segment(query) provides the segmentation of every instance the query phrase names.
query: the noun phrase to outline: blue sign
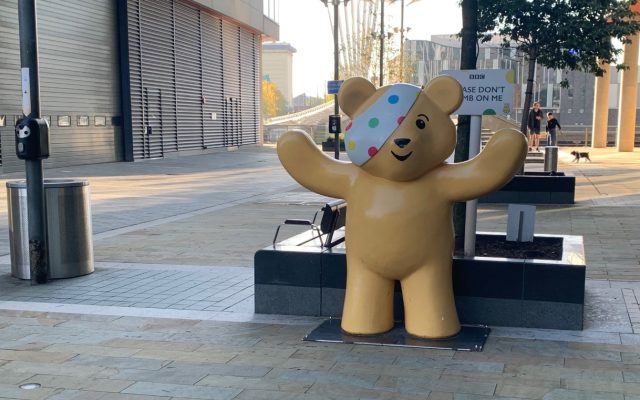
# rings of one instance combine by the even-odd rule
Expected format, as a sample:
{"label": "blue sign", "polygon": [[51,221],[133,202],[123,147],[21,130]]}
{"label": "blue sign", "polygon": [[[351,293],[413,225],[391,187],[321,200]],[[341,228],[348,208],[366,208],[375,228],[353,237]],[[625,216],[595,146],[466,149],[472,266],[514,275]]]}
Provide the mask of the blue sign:
{"label": "blue sign", "polygon": [[338,93],[341,86],[344,81],[342,80],[333,80],[327,82],[327,89],[328,94],[336,94]]}

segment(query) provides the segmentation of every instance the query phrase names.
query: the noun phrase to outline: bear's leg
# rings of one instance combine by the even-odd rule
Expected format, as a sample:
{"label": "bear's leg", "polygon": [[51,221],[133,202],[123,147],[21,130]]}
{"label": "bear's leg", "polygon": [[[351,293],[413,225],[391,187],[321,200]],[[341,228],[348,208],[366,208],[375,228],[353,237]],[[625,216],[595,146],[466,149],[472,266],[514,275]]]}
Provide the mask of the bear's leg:
{"label": "bear's leg", "polygon": [[451,258],[444,259],[439,263],[433,263],[422,267],[401,281],[403,296],[405,323],[405,327],[408,333],[415,336],[427,338],[440,338],[452,336],[459,332],[460,326],[456,309],[452,283]]}
{"label": "bear's leg", "polygon": [[356,266],[350,259],[347,264],[347,281],[344,306],[341,326],[343,330],[349,333],[362,335],[383,333],[392,329],[394,324],[393,313],[394,280],[384,278],[362,266]]}

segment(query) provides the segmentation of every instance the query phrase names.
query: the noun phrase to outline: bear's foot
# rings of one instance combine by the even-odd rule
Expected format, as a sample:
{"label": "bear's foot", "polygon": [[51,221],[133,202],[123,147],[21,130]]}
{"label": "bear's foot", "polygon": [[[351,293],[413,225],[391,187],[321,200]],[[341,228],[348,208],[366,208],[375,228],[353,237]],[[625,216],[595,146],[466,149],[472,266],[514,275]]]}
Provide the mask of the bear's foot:
{"label": "bear's foot", "polygon": [[428,321],[424,320],[405,322],[405,331],[412,336],[427,339],[441,339],[456,336],[460,331],[461,327],[456,316],[455,320],[449,321],[444,321],[440,320],[434,321]]}
{"label": "bear's foot", "polygon": [[387,324],[376,326],[369,324],[359,326],[356,324],[346,322],[343,318],[341,326],[342,331],[348,334],[356,336],[372,336],[376,335],[383,334],[392,330],[394,326],[393,320],[389,326],[389,324]]}

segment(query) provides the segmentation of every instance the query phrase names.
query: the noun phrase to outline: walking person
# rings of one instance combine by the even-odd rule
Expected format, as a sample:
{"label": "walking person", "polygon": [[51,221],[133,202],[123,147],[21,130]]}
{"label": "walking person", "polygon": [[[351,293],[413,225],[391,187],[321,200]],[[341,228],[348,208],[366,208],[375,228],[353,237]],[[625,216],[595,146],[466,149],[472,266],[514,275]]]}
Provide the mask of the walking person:
{"label": "walking person", "polygon": [[539,153],[539,144],[541,124],[543,115],[540,109],[540,102],[534,102],[531,110],[529,111],[527,124],[529,129],[529,150],[530,152],[534,146]]}
{"label": "walking person", "polygon": [[561,126],[558,120],[554,116],[552,112],[547,112],[547,122],[545,130],[548,132],[547,146],[557,146],[557,139],[556,128],[559,134],[561,132]]}

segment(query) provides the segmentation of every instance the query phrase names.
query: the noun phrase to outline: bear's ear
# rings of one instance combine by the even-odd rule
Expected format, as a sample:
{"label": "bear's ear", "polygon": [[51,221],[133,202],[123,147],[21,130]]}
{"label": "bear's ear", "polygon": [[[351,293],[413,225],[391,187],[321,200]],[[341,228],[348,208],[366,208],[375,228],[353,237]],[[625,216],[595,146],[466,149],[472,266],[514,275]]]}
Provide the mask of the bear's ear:
{"label": "bear's ear", "polygon": [[435,78],[430,81],[423,90],[435,103],[439,105],[442,110],[449,114],[458,109],[463,99],[463,91],[459,82],[452,77],[443,75]]}
{"label": "bear's ear", "polygon": [[358,77],[354,77],[348,79],[342,84],[338,94],[338,100],[340,108],[350,117],[353,117],[360,106],[376,92],[375,86],[370,82],[364,78]]}

